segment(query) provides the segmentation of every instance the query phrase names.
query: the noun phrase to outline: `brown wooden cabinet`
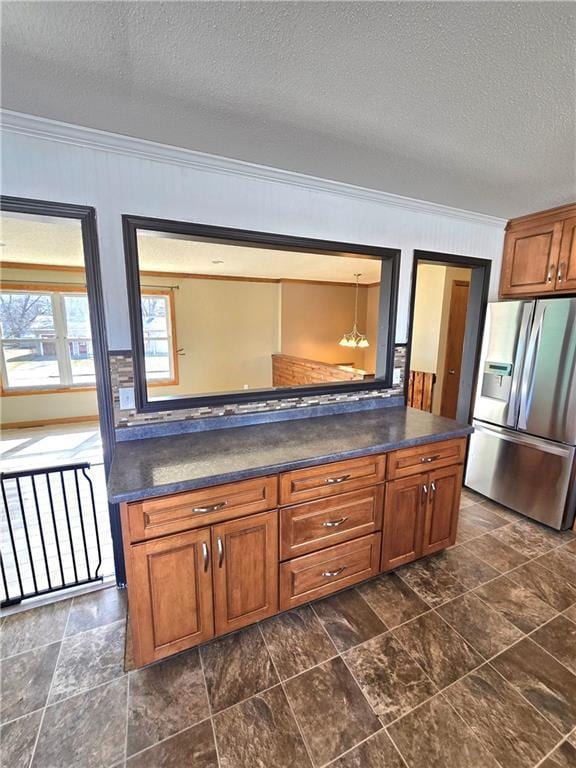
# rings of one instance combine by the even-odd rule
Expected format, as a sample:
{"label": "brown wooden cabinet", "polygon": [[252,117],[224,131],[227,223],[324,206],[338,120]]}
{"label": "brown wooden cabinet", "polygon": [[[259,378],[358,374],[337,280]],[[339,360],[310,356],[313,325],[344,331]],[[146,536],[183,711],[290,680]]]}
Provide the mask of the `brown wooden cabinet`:
{"label": "brown wooden cabinet", "polygon": [[278,611],[278,512],[273,511],[212,526],[212,539],[215,622],[216,633],[220,634],[234,630],[274,614]]}
{"label": "brown wooden cabinet", "polygon": [[382,570],[390,570],[417,559],[421,555],[424,514],[426,500],[425,491],[425,482],[427,475],[417,475],[392,481],[387,485],[383,528],[382,558],[381,565]]}
{"label": "brown wooden cabinet", "polygon": [[422,556],[431,554],[454,544],[456,537],[461,489],[463,476],[463,466],[453,466],[431,472],[426,478],[427,488],[427,502],[425,506],[424,528],[423,532],[421,554]]}
{"label": "brown wooden cabinet", "polygon": [[143,665],[184,650],[212,638],[214,633],[212,590],[212,572],[210,554],[210,528],[204,528],[174,535],[133,546],[127,563],[130,592],[130,620],[133,624],[134,656],[137,666]]}
{"label": "brown wooden cabinet", "polygon": [[558,292],[576,291],[576,250],[574,230],[576,225],[576,203],[509,221],[506,229],[500,285],[500,295],[504,298],[540,296]]}

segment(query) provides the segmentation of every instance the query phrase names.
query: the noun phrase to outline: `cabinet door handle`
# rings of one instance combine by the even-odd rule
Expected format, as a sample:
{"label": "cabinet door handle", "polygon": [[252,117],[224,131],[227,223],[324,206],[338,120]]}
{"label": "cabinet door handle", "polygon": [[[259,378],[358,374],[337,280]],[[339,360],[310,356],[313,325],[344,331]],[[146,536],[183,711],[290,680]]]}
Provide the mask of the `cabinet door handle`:
{"label": "cabinet door handle", "polygon": [[555,266],[557,266],[553,263],[551,264],[550,264],[547,276],[547,283],[551,283],[554,271],[555,271]]}
{"label": "cabinet door handle", "polygon": [[561,262],[557,273],[557,280],[558,282],[562,282],[563,277],[562,276],[562,272],[565,266],[565,262]]}
{"label": "cabinet door handle", "polygon": [[194,513],[205,513],[217,511],[222,509],[227,506],[228,502],[227,501],[223,501],[214,504],[201,507],[194,507],[193,510]]}
{"label": "cabinet door handle", "polygon": [[342,482],[350,478],[350,474],[346,474],[338,477],[330,477],[325,479],[325,483],[328,484],[337,484]]}
{"label": "cabinet door handle", "polygon": [[426,503],[428,495],[428,487],[425,483],[422,486],[422,491],[421,502],[423,506]]}
{"label": "cabinet door handle", "polygon": [[320,574],[324,577],[329,578],[335,577],[342,573],[345,569],[345,565],[333,571],[325,571]]}
{"label": "cabinet door handle", "polygon": [[217,540],[218,563],[218,567],[221,568],[223,564],[224,552],[224,550],[222,540],[218,535]]}
{"label": "cabinet door handle", "polygon": [[441,455],[432,455],[434,456],[429,456],[421,457],[420,461],[422,462],[420,463],[430,463],[439,459]]}
{"label": "cabinet door handle", "polygon": [[209,550],[208,546],[206,542],[202,542],[203,563],[204,571],[205,572],[207,572],[209,567]]}
{"label": "cabinet door handle", "polygon": [[346,516],[336,520],[330,520],[326,521],[323,523],[323,527],[329,528],[338,527],[345,522],[348,518],[347,516]]}
{"label": "cabinet door handle", "polygon": [[432,481],[431,484],[431,488],[430,501],[433,502],[435,498],[436,492],[436,485],[434,481]]}

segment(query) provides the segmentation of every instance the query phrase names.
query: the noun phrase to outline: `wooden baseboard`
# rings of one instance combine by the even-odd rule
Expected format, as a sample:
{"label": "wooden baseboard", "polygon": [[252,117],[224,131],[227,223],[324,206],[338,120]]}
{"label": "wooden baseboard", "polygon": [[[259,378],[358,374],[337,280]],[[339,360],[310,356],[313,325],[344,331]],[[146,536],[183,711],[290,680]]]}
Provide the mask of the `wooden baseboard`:
{"label": "wooden baseboard", "polygon": [[0,425],[3,430],[47,426],[83,423],[94,423],[99,421],[98,415],[88,415],[86,416],[81,416],[50,419],[43,419],[31,421],[5,422]]}

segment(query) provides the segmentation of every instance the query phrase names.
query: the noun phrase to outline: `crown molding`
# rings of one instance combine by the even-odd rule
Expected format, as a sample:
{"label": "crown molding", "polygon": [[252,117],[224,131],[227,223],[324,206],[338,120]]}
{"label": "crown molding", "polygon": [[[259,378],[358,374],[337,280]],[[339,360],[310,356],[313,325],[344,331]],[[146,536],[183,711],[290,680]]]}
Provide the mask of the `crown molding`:
{"label": "crown molding", "polygon": [[507,223],[506,219],[435,203],[407,197],[336,181],[209,154],[155,142],[7,110],[0,110],[0,120],[2,132],[28,136],[49,141],[54,141],[88,149],[108,152],[184,167],[190,167],[203,172],[240,176],[268,182],[294,186],[310,191],[317,191],[351,199],[357,199],[394,207],[414,213],[446,217],[494,227],[503,230]]}

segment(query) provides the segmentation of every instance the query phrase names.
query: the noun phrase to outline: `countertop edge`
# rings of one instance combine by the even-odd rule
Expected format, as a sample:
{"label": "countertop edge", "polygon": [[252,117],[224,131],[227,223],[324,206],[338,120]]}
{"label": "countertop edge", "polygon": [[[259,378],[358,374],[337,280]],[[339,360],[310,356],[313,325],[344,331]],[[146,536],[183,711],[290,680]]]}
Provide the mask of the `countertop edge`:
{"label": "countertop edge", "polygon": [[324,455],[319,455],[309,458],[295,460],[226,473],[216,474],[190,480],[184,480],[154,487],[153,489],[146,489],[108,495],[108,503],[115,504],[134,502],[188,491],[256,477],[260,477],[310,466],[316,466],[321,464],[401,449],[423,444],[469,436],[475,429],[470,425],[449,431],[391,442],[375,444],[371,446]]}

